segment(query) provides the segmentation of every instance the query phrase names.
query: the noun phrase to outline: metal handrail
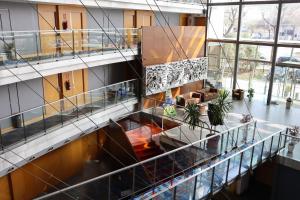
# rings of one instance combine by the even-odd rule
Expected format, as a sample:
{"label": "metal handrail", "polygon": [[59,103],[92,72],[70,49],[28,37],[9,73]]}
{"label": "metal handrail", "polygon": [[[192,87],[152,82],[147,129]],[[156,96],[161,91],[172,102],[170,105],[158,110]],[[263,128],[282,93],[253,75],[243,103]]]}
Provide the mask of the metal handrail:
{"label": "metal handrail", "polygon": [[[186,149],[197,144],[208,140],[221,135],[224,134],[228,133],[228,130],[227,130],[217,134],[213,135],[199,140],[183,146],[176,149],[170,151],[142,161],[133,164],[106,174],[81,182],[66,188],[61,189],[49,194],[45,195],[41,197],[36,198],[36,200],[38,200],[50,197],[63,192],[70,190],[89,183],[108,177],[127,170],[134,168],[141,165],[149,162],[172,154],[184,149]],[[254,122],[249,122],[233,128],[230,130],[237,128],[248,125]]]}
{"label": "metal handrail", "polygon": [[[281,135],[284,130],[284,129],[281,130],[276,132],[259,141],[254,143],[247,147],[233,154],[228,157],[227,157],[222,160],[210,165],[206,168],[202,170],[202,169],[198,172],[192,175],[191,175],[183,180],[179,181],[176,183],[172,183],[172,185],[167,189],[170,189],[176,187],[176,186],[181,184],[203,173],[209,170],[214,168],[220,164],[224,163],[229,160],[243,153],[248,150],[252,149],[253,148],[259,144],[263,143],[267,140],[273,137],[278,134],[280,134]],[[160,194],[168,190],[161,191],[161,192],[154,194],[156,195]],[[278,149],[277,153],[279,151],[279,147]],[[150,197],[153,198],[153,196]]]}
{"label": "metal handrail", "polygon": [[[107,31],[111,31],[116,29],[107,28],[103,28],[103,30],[101,29],[75,29],[59,30],[32,30],[16,31],[0,31],[0,34],[7,33],[40,33],[44,32],[55,33],[61,33],[75,31],[95,31],[99,30],[100,32]],[[117,28],[117,30],[140,30],[140,28]]]}
{"label": "metal handrail", "polygon": [[[11,118],[12,117],[19,115],[21,115],[28,112],[45,107],[49,105],[50,105],[63,101],[68,100],[65,98],[63,99],[57,100],[50,103],[35,107],[21,112],[16,113],[12,115],[6,117],[0,118],[0,121]],[[137,79],[132,79],[128,80],[121,82],[110,85],[105,86],[98,88],[82,93],[68,97],[68,99],[75,98],[73,97],[79,96],[93,92],[97,90],[105,89],[110,87],[114,87],[113,86],[121,84],[126,83],[137,81]]]}

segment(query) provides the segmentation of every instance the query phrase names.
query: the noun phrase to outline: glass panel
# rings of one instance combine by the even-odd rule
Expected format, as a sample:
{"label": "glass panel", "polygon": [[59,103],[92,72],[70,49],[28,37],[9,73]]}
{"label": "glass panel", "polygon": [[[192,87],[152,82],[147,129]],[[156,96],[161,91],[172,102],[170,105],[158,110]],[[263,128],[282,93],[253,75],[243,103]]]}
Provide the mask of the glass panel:
{"label": "glass panel", "polygon": [[230,159],[230,163],[228,177],[228,181],[230,181],[237,177],[239,174],[239,169],[241,157],[241,155],[239,154]]}
{"label": "glass panel", "polygon": [[193,199],[193,195],[194,189],[195,180],[193,177],[192,179],[188,179],[190,180],[183,182],[185,183],[179,184],[176,188],[175,200],[176,199]]}
{"label": "glass panel", "polygon": [[275,72],[273,81],[272,100],[275,102],[285,104],[288,97],[291,97],[294,101],[293,106],[299,107],[300,103],[300,69],[296,68],[293,68],[276,66],[275,68]]}
{"label": "glass panel", "polygon": [[280,26],[279,31],[279,41],[282,42],[286,42],[290,41],[297,42],[297,44],[300,40],[300,33],[299,31],[300,27],[299,20],[298,20],[300,17],[300,3],[294,3],[292,4],[283,4],[281,14]]}
{"label": "glass panel", "polygon": [[34,109],[24,113],[23,114],[25,126],[26,137],[28,138],[33,136],[39,133],[42,133],[45,129],[45,122],[43,119],[43,107],[39,107],[41,108]]}
{"label": "glass panel", "polygon": [[247,90],[251,88],[255,88],[255,98],[264,99],[267,94],[268,90],[269,82],[271,67],[270,61],[271,59],[272,47],[267,46],[249,45],[240,45],[239,58],[238,66],[237,83],[237,87],[244,90]]}
{"label": "glass panel", "polygon": [[238,15],[239,10],[238,6],[214,6],[210,8],[209,12],[210,22],[208,26],[208,38],[215,38],[220,39],[224,38],[228,39],[236,39],[237,35]]}
{"label": "glass panel", "polygon": [[241,34],[240,32],[241,39],[252,40],[262,40],[273,41],[276,28],[277,15],[278,9],[278,5],[274,5],[270,4],[271,5],[249,5],[243,6],[242,13],[241,30]]}
{"label": "glass panel", "polygon": [[201,174],[197,176],[197,183],[196,188],[195,199],[200,199],[207,196],[209,194],[210,194],[211,189],[212,173],[212,169],[206,171]]}
{"label": "glass panel", "polygon": [[0,127],[2,139],[2,144],[4,148],[14,144],[21,141],[25,141],[25,130],[23,126],[23,124],[22,115],[14,115],[14,116],[0,120]]}
{"label": "glass panel", "polygon": [[208,78],[211,83],[217,88],[224,88],[231,89],[232,87],[233,76],[233,72],[235,57],[235,44],[227,43],[217,43],[211,42],[209,43],[208,44],[208,57],[209,61],[208,74]]}

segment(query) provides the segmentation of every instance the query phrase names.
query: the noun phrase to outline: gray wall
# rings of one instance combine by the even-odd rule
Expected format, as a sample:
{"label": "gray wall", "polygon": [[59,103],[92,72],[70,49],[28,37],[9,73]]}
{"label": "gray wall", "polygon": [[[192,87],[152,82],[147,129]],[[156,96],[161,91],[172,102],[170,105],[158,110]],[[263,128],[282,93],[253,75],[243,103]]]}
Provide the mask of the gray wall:
{"label": "gray wall", "polygon": [[[168,13],[164,12],[163,15],[159,12],[155,12],[156,16],[155,18],[154,16],[155,20],[155,24],[156,26],[160,26],[160,24],[163,26],[167,26],[166,20],[170,25],[171,26],[179,26],[179,22],[180,14],[176,13]],[[165,19],[163,18],[165,17]],[[163,16],[164,14],[164,17]]]}
{"label": "gray wall", "polygon": [[[110,20],[116,28],[123,28],[124,26],[124,19],[123,10],[117,9],[105,9],[105,12],[107,16],[108,16]],[[95,18],[100,25],[104,28],[113,28],[112,24],[111,24],[107,18],[103,13],[101,9],[97,8],[89,8],[89,9],[91,13]],[[100,29],[99,25],[96,23],[92,16],[88,13],[87,14],[88,28],[91,29]]]}
{"label": "gray wall", "polygon": [[[108,85],[127,80],[128,69],[128,65],[124,62],[123,63],[119,63],[107,65],[100,66],[92,68],[89,68],[88,78],[89,78],[88,84],[89,86],[89,90],[91,90],[99,88],[103,86]],[[101,79],[102,81],[98,80]],[[105,84],[102,83],[104,82]]]}
{"label": "gray wall", "polygon": [[[39,79],[35,79],[27,81],[26,80],[26,84],[21,82],[16,84],[12,84],[3,86],[0,87],[0,118],[8,116],[12,114],[24,111],[35,107],[43,105],[44,103],[43,99],[39,96],[43,97],[43,93],[42,78],[37,78]],[[30,86],[34,91],[38,93],[39,94],[35,94],[28,86]],[[9,101],[9,96],[10,98],[11,101]],[[18,99],[18,95],[19,97],[19,102]]]}
{"label": "gray wall", "polygon": [[[0,1],[0,8],[1,22],[2,26],[0,26],[0,30],[7,31],[26,31],[39,30],[38,21],[38,16],[37,11],[33,9],[31,5],[27,3],[20,3],[6,2]],[[25,37],[23,33],[18,33],[19,36],[15,37],[15,41],[16,50],[21,56],[27,54],[32,54],[36,52],[38,41],[36,35],[32,33],[27,33]],[[9,44],[14,42],[8,38],[4,41]],[[2,42],[0,42],[0,45],[2,48],[6,45]]]}

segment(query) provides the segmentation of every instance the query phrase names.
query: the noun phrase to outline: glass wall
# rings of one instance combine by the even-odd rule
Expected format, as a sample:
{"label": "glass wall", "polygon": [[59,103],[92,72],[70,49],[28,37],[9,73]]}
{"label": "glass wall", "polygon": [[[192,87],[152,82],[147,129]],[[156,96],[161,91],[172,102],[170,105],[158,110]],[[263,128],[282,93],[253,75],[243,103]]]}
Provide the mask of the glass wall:
{"label": "glass wall", "polygon": [[209,43],[208,44],[208,51],[209,63],[208,78],[210,82],[217,88],[225,88],[229,89],[232,88],[233,76],[232,77],[233,72],[230,70],[233,69],[229,66],[233,66],[235,58],[235,44],[227,43],[219,43],[211,42]]}
{"label": "glass wall", "polygon": [[295,103],[300,102],[300,2],[272,0],[263,1],[257,0],[244,0],[240,1],[228,0],[211,0],[208,6],[208,14],[207,55],[209,58],[209,71],[208,78],[212,81],[215,86],[229,88],[240,88],[246,90],[254,88],[256,97],[268,103],[272,101],[283,102],[289,97],[293,98]]}

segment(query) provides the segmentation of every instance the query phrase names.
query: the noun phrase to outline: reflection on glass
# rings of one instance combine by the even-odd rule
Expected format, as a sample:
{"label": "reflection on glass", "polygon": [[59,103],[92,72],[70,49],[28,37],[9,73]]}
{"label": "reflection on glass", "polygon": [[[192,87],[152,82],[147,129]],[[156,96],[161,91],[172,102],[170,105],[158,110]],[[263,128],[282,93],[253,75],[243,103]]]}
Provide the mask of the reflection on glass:
{"label": "reflection on glass", "polygon": [[268,91],[269,82],[270,76],[271,62],[270,64],[271,59],[272,47],[265,46],[251,45],[240,45],[239,57],[238,66],[237,83],[239,88],[246,90],[253,88],[255,89],[255,96],[260,95],[266,95]]}
{"label": "reflection on glass", "polygon": [[212,43],[208,43],[208,55],[209,61],[208,78],[215,87],[219,88],[223,87],[228,88],[228,89],[232,87],[233,71],[234,66],[235,48],[235,44],[225,43],[216,43],[210,42]]}
{"label": "reflection on glass", "polygon": [[241,39],[252,40],[274,40],[274,37],[276,29],[277,14],[278,10],[278,5],[245,5],[247,6],[243,6],[242,12],[241,31],[240,33]]}
{"label": "reflection on glass", "polygon": [[238,15],[239,11],[238,6],[214,6],[210,8],[209,13],[209,22],[210,22],[208,26],[208,38],[225,38],[236,39],[237,35]]}
{"label": "reflection on glass", "polygon": [[300,25],[299,21],[300,13],[300,3],[295,3],[297,4],[292,3],[294,4],[284,4],[282,7],[281,18],[279,32],[279,41],[300,41]]}

